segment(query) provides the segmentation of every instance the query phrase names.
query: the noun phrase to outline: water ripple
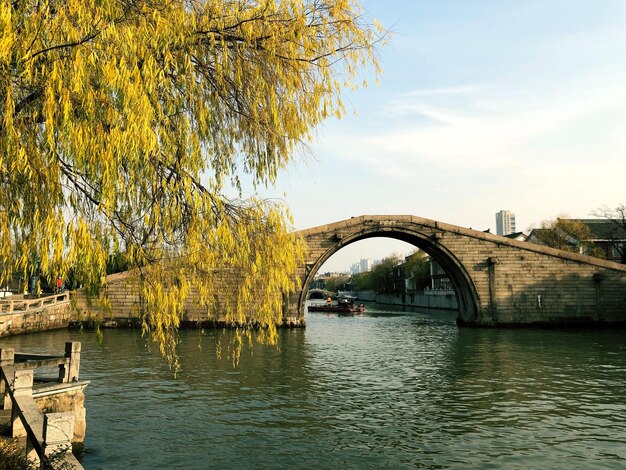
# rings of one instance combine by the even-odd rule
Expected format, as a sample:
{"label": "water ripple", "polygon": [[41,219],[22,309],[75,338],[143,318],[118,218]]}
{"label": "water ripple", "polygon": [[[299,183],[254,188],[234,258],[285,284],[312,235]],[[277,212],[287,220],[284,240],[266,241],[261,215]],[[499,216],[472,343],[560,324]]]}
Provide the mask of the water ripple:
{"label": "water ripple", "polygon": [[375,312],[364,317],[308,316],[306,330],[281,331],[279,348],[255,346],[251,354],[244,354],[238,368],[214,355],[216,339],[227,345],[229,332],[212,332],[203,338],[196,332],[183,332],[181,348],[182,372],[175,379],[155,351],[150,350],[137,332],[109,331],[101,344],[90,333],[60,331],[1,340],[3,344],[35,352],[61,351],[67,339],[83,341],[81,376],[92,381],[87,390],[88,427],[87,450],[83,462],[87,469],[215,468],[219,469],[338,468],[434,469],[443,468],[500,468],[515,469],[626,468],[626,342],[622,331],[458,330],[452,316]]}

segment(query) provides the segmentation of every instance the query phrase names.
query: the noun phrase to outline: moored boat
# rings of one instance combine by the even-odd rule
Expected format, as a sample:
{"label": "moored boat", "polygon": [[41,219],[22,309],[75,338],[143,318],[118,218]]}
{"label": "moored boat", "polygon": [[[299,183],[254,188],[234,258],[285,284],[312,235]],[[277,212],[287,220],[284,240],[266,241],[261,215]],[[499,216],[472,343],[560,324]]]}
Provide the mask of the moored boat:
{"label": "moored boat", "polygon": [[319,304],[317,305],[311,305],[307,308],[309,312],[324,312],[337,313],[352,314],[356,314],[358,310],[357,307],[351,306],[328,305],[324,304]]}
{"label": "moored boat", "polygon": [[340,297],[336,303],[329,302],[309,305],[307,310],[310,312],[325,312],[349,315],[354,315],[358,313],[363,313],[364,309],[362,304],[358,307],[354,305],[354,297]]}

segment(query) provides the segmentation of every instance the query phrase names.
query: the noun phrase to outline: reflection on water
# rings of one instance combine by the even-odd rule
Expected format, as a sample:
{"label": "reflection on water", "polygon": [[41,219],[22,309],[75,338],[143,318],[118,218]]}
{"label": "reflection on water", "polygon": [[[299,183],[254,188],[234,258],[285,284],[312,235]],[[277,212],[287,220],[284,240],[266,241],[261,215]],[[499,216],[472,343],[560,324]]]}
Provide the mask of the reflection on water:
{"label": "reflection on water", "polygon": [[215,343],[227,344],[229,333],[209,331],[205,337],[195,330],[182,332],[181,355],[183,371],[174,379],[156,351],[149,350],[137,331],[107,331],[101,345],[93,333],[61,331],[5,339],[1,342],[27,351],[61,351],[67,339],[83,341],[81,377],[92,381],[87,390],[88,429],[87,452],[82,462],[87,469],[218,468],[623,468],[626,464],[626,342],[623,331],[484,330],[456,328],[453,314],[430,314],[376,311],[371,306],[364,316],[348,317],[320,314],[308,314],[306,330],[281,330],[279,348],[255,346],[235,369],[227,359],[216,359]]}

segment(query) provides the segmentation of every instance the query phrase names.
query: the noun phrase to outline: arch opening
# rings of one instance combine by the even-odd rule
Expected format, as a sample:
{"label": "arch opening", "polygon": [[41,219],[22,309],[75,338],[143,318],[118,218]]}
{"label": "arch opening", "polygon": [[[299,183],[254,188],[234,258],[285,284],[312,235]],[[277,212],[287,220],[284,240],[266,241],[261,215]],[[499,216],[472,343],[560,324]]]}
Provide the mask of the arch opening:
{"label": "arch opening", "polygon": [[377,228],[370,230],[363,230],[356,234],[343,238],[335,243],[322,254],[310,267],[305,277],[298,306],[299,311],[303,316],[305,309],[305,304],[310,286],[313,282],[315,276],[326,261],[343,248],[359,241],[378,237],[395,239],[408,243],[423,251],[434,259],[447,274],[455,294],[458,307],[458,320],[467,321],[476,318],[478,310],[478,298],[476,289],[466,269],[459,261],[454,254],[439,244],[427,234],[421,233],[417,230],[409,230],[402,228]]}
{"label": "arch opening", "polygon": [[315,289],[315,288],[309,290],[306,295],[307,299],[312,300],[322,300],[327,298],[330,293],[326,290],[322,289]]}

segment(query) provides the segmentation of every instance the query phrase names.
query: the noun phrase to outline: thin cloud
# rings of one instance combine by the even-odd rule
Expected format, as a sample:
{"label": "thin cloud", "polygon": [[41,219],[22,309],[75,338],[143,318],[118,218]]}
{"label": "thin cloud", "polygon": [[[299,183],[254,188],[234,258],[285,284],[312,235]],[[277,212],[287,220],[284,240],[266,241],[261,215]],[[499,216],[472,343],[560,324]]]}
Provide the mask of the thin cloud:
{"label": "thin cloud", "polygon": [[423,97],[438,97],[444,95],[468,95],[477,93],[480,89],[480,87],[473,85],[464,85],[460,86],[443,87],[427,88],[413,90],[403,94],[402,97],[406,98]]}
{"label": "thin cloud", "polygon": [[[443,105],[422,98],[429,95],[423,90],[415,90],[389,102],[384,114],[395,118],[375,131],[368,129],[367,133],[361,133],[358,128],[340,129],[338,133],[329,132],[323,143],[327,152],[336,153],[337,157],[368,166],[373,173],[406,179],[412,179],[419,169],[412,170],[417,164],[436,164],[460,169],[486,167],[516,168],[520,159],[534,159],[530,151],[538,148],[534,141],[541,140],[541,158],[564,163],[575,153],[580,152],[581,140],[586,136],[574,135],[565,140],[560,129],[577,119],[583,126],[586,119],[595,120],[598,113],[616,110],[620,119],[626,124],[626,86],[620,83],[603,88],[569,87],[556,94],[521,92],[508,95],[502,90],[471,86],[464,86],[439,90],[445,95],[462,94],[470,99],[456,107],[447,102]],[[423,116],[439,126],[418,126],[401,118],[406,114]],[[599,145],[608,149],[621,136],[607,135]]]}

